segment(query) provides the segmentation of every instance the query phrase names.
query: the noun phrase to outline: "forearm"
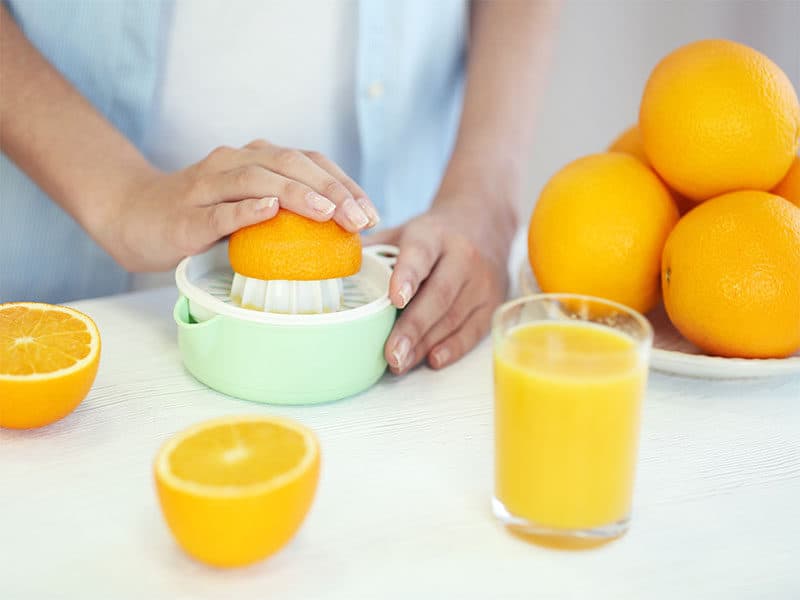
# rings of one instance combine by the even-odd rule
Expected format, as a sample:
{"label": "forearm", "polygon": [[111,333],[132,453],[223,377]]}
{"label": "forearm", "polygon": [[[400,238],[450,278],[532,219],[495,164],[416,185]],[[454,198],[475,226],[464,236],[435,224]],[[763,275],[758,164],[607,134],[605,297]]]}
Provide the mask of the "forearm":
{"label": "forearm", "polygon": [[459,131],[452,156],[442,182],[437,202],[459,201],[465,197],[492,204],[484,208],[491,227],[513,232],[517,225],[520,190],[530,153],[536,105],[548,63],[558,5],[557,1],[482,1],[473,1],[465,96]]}
{"label": "forearm", "polygon": [[97,240],[103,245],[103,231],[116,199],[122,197],[129,186],[151,172],[152,168],[134,146],[99,113],[91,105],[35,48],[25,37],[4,6],[0,6],[0,149],[37,183],[47,194],[70,214]]}

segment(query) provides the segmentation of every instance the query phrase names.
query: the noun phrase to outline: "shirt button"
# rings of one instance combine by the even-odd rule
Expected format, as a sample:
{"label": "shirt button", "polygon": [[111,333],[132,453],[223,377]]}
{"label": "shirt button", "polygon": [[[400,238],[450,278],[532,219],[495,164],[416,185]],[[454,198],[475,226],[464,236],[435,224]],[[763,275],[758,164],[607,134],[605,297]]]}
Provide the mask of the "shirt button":
{"label": "shirt button", "polygon": [[383,83],[379,81],[373,81],[367,89],[367,93],[370,98],[374,99],[378,99],[382,97],[385,93],[385,89]]}

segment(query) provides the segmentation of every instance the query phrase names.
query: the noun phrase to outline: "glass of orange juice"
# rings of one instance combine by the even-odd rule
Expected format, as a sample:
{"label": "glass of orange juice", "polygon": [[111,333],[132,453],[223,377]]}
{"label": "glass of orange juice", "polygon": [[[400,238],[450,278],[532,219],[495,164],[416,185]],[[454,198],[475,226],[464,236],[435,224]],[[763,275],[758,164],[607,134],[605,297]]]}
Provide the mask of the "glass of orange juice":
{"label": "glass of orange juice", "polygon": [[492,322],[495,392],[495,489],[492,507],[497,518],[509,529],[542,544],[570,548],[596,545],[624,534],[630,520],[641,406],[644,394],[653,334],[650,324],[641,314],[620,304],[592,297],[568,294],[543,294],[512,300],[497,309]]}

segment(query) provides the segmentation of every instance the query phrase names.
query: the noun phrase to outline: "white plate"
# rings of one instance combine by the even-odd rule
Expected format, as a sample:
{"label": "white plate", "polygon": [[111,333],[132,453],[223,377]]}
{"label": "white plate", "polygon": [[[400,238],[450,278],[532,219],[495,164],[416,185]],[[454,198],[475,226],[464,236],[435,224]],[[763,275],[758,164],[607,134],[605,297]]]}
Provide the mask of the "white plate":
{"label": "white plate", "polygon": [[[765,377],[795,374],[800,374],[800,353],[781,359],[759,359],[723,358],[704,354],[681,335],[670,322],[662,305],[647,313],[647,317],[654,329],[654,342],[651,357],[651,367],[655,370],[667,373],[696,377],[722,379],[731,379]],[[540,293],[539,289],[527,260],[522,260],[518,273],[518,290],[521,295]]]}

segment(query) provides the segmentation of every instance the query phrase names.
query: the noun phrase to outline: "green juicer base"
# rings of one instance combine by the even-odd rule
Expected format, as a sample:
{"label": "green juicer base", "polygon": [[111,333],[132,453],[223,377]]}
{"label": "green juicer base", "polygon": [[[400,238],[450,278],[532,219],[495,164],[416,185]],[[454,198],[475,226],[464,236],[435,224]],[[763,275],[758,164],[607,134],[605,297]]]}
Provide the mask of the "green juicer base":
{"label": "green juicer base", "polygon": [[376,312],[354,320],[322,324],[300,325],[282,325],[244,320],[227,315],[217,315],[206,321],[196,322],[190,317],[188,300],[182,295],[176,303],[173,315],[178,327],[178,342],[184,365],[193,376],[211,388],[228,395],[256,402],[280,405],[295,405],[324,403],[351,396],[367,389],[380,379],[387,366],[383,355],[384,345],[396,318],[396,308],[390,305]]}

